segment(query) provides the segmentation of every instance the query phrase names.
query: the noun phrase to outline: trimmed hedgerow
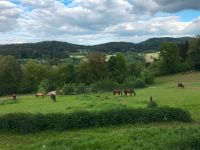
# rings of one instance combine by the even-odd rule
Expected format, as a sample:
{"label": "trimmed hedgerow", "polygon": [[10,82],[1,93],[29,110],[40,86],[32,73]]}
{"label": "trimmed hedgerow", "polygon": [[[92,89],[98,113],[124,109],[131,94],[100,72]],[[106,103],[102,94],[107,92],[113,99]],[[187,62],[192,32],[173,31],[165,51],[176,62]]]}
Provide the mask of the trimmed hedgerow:
{"label": "trimmed hedgerow", "polygon": [[77,128],[98,127],[105,126],[122,124],[137,123],[163,122],[172,121],[176,121],[187,122],[191,121],[191,117],[189,113],[177,108],[158,107],[156,108],[143,108],[135,109],[127,108],[110,110],[97,112],[91,112],[85,111],[75,112],[68,114],[61,113],[47,114],[40,114],[20,113],[8,114],[0,117],[0,131],[10,131],[24,133],[28,133],[41,131],[51,129],[60,131]]}

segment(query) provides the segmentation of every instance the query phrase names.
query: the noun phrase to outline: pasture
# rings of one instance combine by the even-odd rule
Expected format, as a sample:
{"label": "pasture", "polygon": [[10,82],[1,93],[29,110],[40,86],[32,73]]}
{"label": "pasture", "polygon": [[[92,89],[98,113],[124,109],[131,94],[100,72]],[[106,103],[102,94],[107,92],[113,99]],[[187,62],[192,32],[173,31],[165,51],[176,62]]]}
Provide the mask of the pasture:
{"label": "pasture", "polygon": [[[177,143],[191,135],[200,134],[200,87],[200,72],[195,72],[191,73],[187,73],[167,76],[156,78],[155,84],[147,88],[141,89],[136,89],[137,96],[113,96],[113,92],[101,93],[93,93],[77,95],[63,96],[57,96],[57,102],[55,103],[51,102],[50,97],[37,98],[33,95],[27,95],[17,96],[17,102],[7,101],[10,97],[0,97],[0,115],[17,112],[44,113],[54,113],[58,112],[67,113],[81,110],[96,111],[105,110],[115,108],[134,107],[132,108],[147,107],[150,95],[152,96],[154,101],[158,102],[158,106],[168,106],[181,108],[191,113],[194,122],[190,124],[177,123],[153,124],[141,124],[120,126],[116,127],[116,126],[104,128],[99,128],[75,130],[62,132],[50,131],[34,134],[28,134],[24,135],[8,133],[0,133],[1,140],[0,141],[0,149],[62,149],[134,149],[171,149],[178,145]],[[180,89],[176,86],[178,82],[182,82],[186,89]]]}

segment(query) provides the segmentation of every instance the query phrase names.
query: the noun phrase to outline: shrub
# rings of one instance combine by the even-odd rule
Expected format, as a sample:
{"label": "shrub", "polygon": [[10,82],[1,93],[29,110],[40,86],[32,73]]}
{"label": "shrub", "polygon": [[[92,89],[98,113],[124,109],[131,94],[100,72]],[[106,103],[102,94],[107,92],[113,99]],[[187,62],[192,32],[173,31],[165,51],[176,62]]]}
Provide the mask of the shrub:
{"label": "shrub", "polygon": [[157,107],[152,109],[146,108],[135,109],[127,108],[123,108],[104,111],[96,112],[89,112],[85,111],[75,112],[68,114],[59,113],[51,114],[38,114],[22,113],[8,114],[0,117],[0,131],[11,131],[23,133],[37,132],[49,129],[59,130],[59,131],[72,129],[75,128],[98,127],[106,126],[111,125],[125,124],[141,122],[143,123],[156,122],[177,121],[188,122],[192,120],[189,114],[183,110],[175,108],[161,108]]}
{"label": "shrub", "polygon": [[199,134],[196,134],[188,136],[177,142],[172,144],[171,146],[176,147],[178,147],[178,149],[183,150],[187,150],[185,149],[190,150],[199,150],[200,148],[200,136]]}
{"label": "shrub", "polygon": [[146,87],[145,79],[143,78],[137,78],[134,83],[134,87],[141,88]]}
{"label": "shrub", "polygon": [[67,83],[69,84],[65,84],[62,88],[63,94],[69,95],[74,94],[75,94],[76,87],[75,84],[71,83]]}
{"label": "shrub", "polygon": [[136,77],[132,76],[132,77],[127,78],[124,83],[120,85],[120,88],[128,89],[126,88],[130,89],[128,88],[133,89],[135,88],[135,83]]}
{"label": "shrub", "polygon": [[114,89],[112,88],[115,88],[119,86],[116,82],[108,79],[104,79],[106,80],[103,80],[96,82],[91,85],[91,88],[96,90],[109,91]]}
{"label": "shrub", "polygon": [[185,72],[189,70],[191,70],[192,67],[189,63],[185,62],[183,63],[182,63],[179,65],[178,72]]}
{"label": "shrub", "polygon": [[154,76],[151,72],[147,71],[145,71],[144,74],[145,83],[149,84],[153,84],[154,82]]}
{"label": "shrub", "polygon": [[154,101],[149,101],[148,106],[148,108],[153,108],[158,106],[156,102]]}
{"label": "shrub", "polygon": [[87,91],[87,86],[83,83],[81,83],[77,85],[76,88],[76,93],[81,94],[82,93],[86,93]]}

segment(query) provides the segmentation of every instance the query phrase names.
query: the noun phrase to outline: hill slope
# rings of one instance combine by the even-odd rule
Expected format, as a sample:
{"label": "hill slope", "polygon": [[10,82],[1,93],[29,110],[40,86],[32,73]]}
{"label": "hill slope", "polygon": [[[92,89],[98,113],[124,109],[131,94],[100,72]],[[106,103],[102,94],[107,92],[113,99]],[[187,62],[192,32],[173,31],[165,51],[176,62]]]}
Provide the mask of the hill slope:
{"label": "hill slope", "polygon": [[53,41],[47,41],[35,43],[16,44],[0,45],[0,54],[3,55],[12,55],[18,58],[47,58],[45,57],[52,58],[63,58],[67,57],[70,53],[74,53],[79,51],[80,50],[84,50],[91,51],[89,50],[96,51],[101,51],[107,53],[123,52],[130,51],[153,51],[151,50],[157,51],[162,43],[165,42],[172,42],[179,43],[184,42],[191,39],[190,37],[176,38],[171,38],[168,37],[164,38],[155,38],[149,39],[143,42],[135,44],[136,43],[126,42],[112,42],[101,44],[90,46],[81,45],[73,44],[65,42]]}

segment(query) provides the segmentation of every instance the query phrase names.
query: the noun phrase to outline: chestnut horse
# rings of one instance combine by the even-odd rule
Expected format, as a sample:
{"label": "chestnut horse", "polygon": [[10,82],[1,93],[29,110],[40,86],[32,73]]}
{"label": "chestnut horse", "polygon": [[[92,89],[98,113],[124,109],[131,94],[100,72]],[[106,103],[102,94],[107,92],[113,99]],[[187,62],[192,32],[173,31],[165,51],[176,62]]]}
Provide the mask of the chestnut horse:
{"label": "chestnut horse", "polygon": [[129,93],[132,97],[132,92],[134,95],[135,96],[136,96],[136,92],[134,90],[130,89],[126,89],[125,88],[124,93],[127,97]]}
{"label": "chestnut horse", "polygon": [[38,98],[39,97],[44,97],[44,94],[42,93],[36,93],[36,95],[34,95]]}
{"label": "chestnut horse", "polygon": [[114,95],[119,95],[117,96],[121,95],[122,97],[122,91],[118,89],[114,89],[113,92]]}

